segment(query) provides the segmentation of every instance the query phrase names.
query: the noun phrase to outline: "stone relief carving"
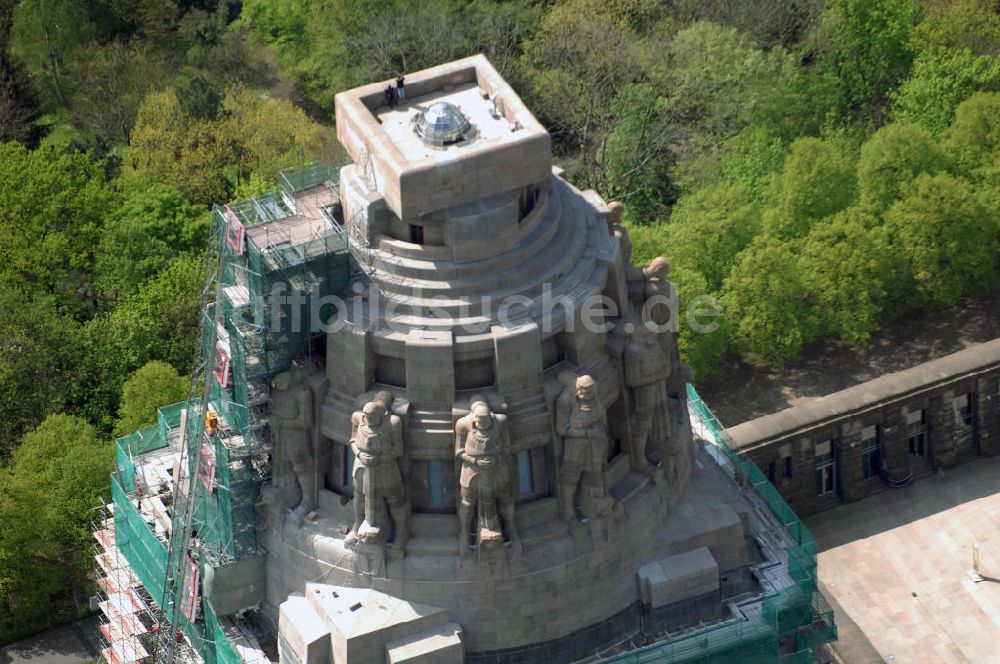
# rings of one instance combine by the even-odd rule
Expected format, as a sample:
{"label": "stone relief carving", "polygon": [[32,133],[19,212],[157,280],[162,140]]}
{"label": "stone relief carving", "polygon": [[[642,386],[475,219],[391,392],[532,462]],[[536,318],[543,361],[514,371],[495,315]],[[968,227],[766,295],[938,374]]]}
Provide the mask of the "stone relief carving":
{"label": "stone relief carving", "polygon": [[272,381],[270,424],[275,435],[277,452],[291,467],[292,475],[300,494],[298,501],[288,506],[294,517],[302,518],[316,508],[316,484],[315,461],[310,445],[311,431],[313,424],[313,399],[311,391],[304,383],[295,380],[291,372],[285,372],[275,376]]}
{"label": "stone relief carving", "polygon": [[607,466],[608,440],[605,409],[597,397],[597,383],[590,375],[578,376],[573,386],[567,386],[557,401],[556,412],[556,432],[562,439],[562,455],[560,469],[560,486],[563,499],[562,511],[564,520],[568,523],[575,523],[575,500],[579,488],[581,493],[581,507],[585,517],[608,515],[614,507],[614,499],[607,494],[605,486],[605,474]]}
{"label": "stone relief carving", "polygon": [[608,206],[608,211],[607,222],[609,233],[618,240],[621,249],[623,260],[626,265],[630,265],[632,250],[632,243],[627,229],[621,222],[621,218],[623,211],[623,204],[617,201],[612,201]]}
{"label": "stone relief carving", "polygon": [[355,520],[346,540],[347,544],[384,542],[388,535],[389,525],[385,514],[387,506],[395,533],[391,554],[398,558],[403,557],[409,536],[408,502],[399,464],[405,451],[401,419],[390,411],[392,396],[387,392],[380,392],[359,411],[352,413],[352,433],[350,443],[354,456],[352,479],[354,494],[353,503]]}
{"label": "stone relief carving", "polygon": [[504,532],[510,541],[511,550],[517,554],[523,549],[514,521],[515,511],[511,444],[505,415],[493,413],[486,401],[473,399],[469,414],[459,419],[455,426],[455,456],[461,465],[459,481],[460,502],[458,507],[459,521],[458,547],[461,554],[469,554],[469,537],[473,516],[478,516],[476,542],[486,548],[495,548],[502,544]]}
{"label": "stone relief carving", "polygon": [[[669,263],[666,258],[659,256],[652,259],[649,265],[641,268],[628,265],[625,269],[629,297],[636,311],[641,313],[644,322],[652,322],[659,326],[661,330],[666,330],[665,326],[671,322],[671,308],[674,304],[673,291],[668,279]],[[663,301],[656,300],[650,301],[655,296],[659,296]]]}
{"label": "stone relief carving", "polygon": [[631,393],[632,413],[632,441],[637,471],[654,472],[654,466],[649,462],[648,448],[665,442],[672,436],[667,388],[667,381],[670,374],[670,364],[657,339],[656,335],[644,325],[639,324],[625,348],[623,359],[625,382]]}

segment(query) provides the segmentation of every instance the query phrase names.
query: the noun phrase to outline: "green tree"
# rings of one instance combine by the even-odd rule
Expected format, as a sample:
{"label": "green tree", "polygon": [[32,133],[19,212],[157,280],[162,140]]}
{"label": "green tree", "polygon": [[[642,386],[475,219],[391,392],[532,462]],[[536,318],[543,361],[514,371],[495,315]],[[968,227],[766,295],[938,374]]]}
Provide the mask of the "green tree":
{"label": "green tree", "polygon": [[188,397],[189,381],[186,377],[180,376],[175,368],[165,362],[151,361],[136,371],[123,385],[121,402],[118,418],[114,430],[115,437],[123,436],[142,428],[156,423],[156,409],[162,406],[178,403]]}
{"label": "green tree", "polygon": [[711,291],[717,291],[737,259],[738,255],[760,230],[760,212],[747,188],[739,184],[719,183],[701,189],[693,194],[683,197],[674,208],[667,230],[667,254],[673,264],[700,273]]}
{"label": "green tree", "polygon": [[692,367],[696,380],[701,380],[709,377],[718,371],[729,352],[729,330],[718,296],[710,290],[704,277],[697,271],[682,266],[671,267],[670,279],[677,289],[681,306],[679,314],[679,346],[682,359]]}
{"label": "green tree", "polygon": [[898,197],[901,189],[921,173],[935,174],[945,169],[947,159],[931,135],[924,129],[916,125],[893,124],[881,128],[862,146],[858,166],[858,182],[860,203],[867,211],[880,216]]}
{"label": "green tree", "polygon": [[199,120],[184,112],[174,91],[169,90],[148,95],[140,106],[130,140],[130,154],[132,167],[137,171],[178,189],[190,200],[196,203],[210,204],[229,200],[231,185],[225,169],[239,163],[243,157],[239,139],[233,132],[237,127],[223,119]]}
{"label": "green tree", "polygon": [[131,135],[130,152],[133,170],[179,189],[191,202],[208,204],[228,201],[236,187],[250,178],[255,172],[265,179],[274,180],[280,167],[311,161],[326,154],[329,140],[325,129],[307,117],[303,111],[286,100],[274,98],[262,92],[236,86],[228,90],[220,113],[213,119],[200,119],[185,112],[174,91],[169,90],[149,95],[141,106]]}
{"label": "green tree", "polygon": [[127,143],[141,102],[147,93],[164,85],[168,79],[168,65],[150,44],[114,42],[104,45],[93,45],[81,51],[72,90],[67,101],[73,124],[111,146]]}
{"label": "green tree", "polygon": [[194,257],[182,257],[173,260],[167,267],[141,285],[138,292],[118,304],[111,312],[88,321],[81,333],[83,347],[81,374],[84,378],[83,387],[89,397],[82,411],[91,422],[110,429],[113,423],[112,415],[117,409],[122,386],[132,373],[150,361],[159,360],[170,364],[183,374],[188,374],[198,339],[198,309],[204,277],[202,260]]}
{"label": "green tree", "polygon": [[800,138],[791,144],[782,172],[773,179],[766,194],[766,206],[764,214],[764,230],[780,238],[792,238],[805,236],[814,222],[848,207],[853,203],[856,192],[855,163],[835,143],[814,138]]}
{"label": "green tree", "polygon": [[[240,22],[251,27],[254,32],[263,42],[271,47],[283,69],[316,107],[327,114],[332,107],[335,93],[363,82],[354,70],[351,46],[356,43],[352,38],[364,31],[372,17],[378,15],[386,4],[380,0],[247,0],[243,3]],[[417,3],[394,2],[393,7],[400,11],[404,11]]]}
{"label": "green tree", "polygon": [[604,167],[610,195],[627,206],[632,218],[649,221],[662,215],[674,198],[669,172],[673,157],[670,147],[671,132],[665,121],[665,99],[657,95],[650,84],[633,84],[625,87],[612,106],[619,120],[608,137],[604,151]]}
{"label": "green tree", "polygon": [[995,210],[984,210],[968,181],[944,173],[935,175],[921,174],[903,191],[903,196],[885,214],[885,221],[892,234],[892,242],[905,259],[914,284],[912,304],[930,307],[944,307],[952,305],[962,295],[984,292],[995,282],[998,245],[998,225]]}
{"label": "green tree", "polygon": [[468,54],[470,49],[470,29],[458,7],[449,2],[417,3],[403,11],[389,4],[371,18],[360,33],[353,35],[351,51],[356,54],[355,64],[359,75],[369,80],[380,80],[393,77],[397,74],[421,70]]}
{"label": "green tree", "polygon": [[1000,180],[1000,92],[981,92],[975,94],[958,106],[954,122],[951,127],[946,140],[946,146],[961,173],[971,179],[995,187]]}
{"label": "green tree", "polygon": [[216,118],[220,110],[223,98],[223,91],[214,83],[201,73],[190,69],[184,69],[179,76],[176,88],[177,97],[182,111],[194,118],[201,120],[211,120]]}
{"label": "green tree", "polygon": [[287,100],[272,97],[246,88],[236,87],[227,91],[223,108],[227,114],[228,133],[241,145],[242,162],[235,162],[238,178],[241,183],[255,173],[275,181],[281,168],[313,161],[322,157],[333,160],[329,136],[324,128],[309,118],[302,110]]}
{"label": "green tree", "polygon": [[825,4],[824,0],[787,0],[783,2],[773,2],[769,0],[675,0],[669,3],[674,15],[684,24],[702,20],[707,20],[741,29],[763,47],[791,46],[798,42],[814,25],[819,18]]}
{"label": "green tree", "polygon": [[108,212],[96,253],[94,276],[95,287],[107,298],[123,298],[135,292],[141,282],[162,269],[177,255],[202,253],[208,233],[208,211],[204,207],[189,204],[177,190],[169,186],[155,183],[144,177],[120,178],[116,183],[122,195],[122,203]]}
{"label": "green tree", "polygon": [[800,272],[798,258],[789,244],[778,239],[766,236],[757,239],[743,251],[723,285],[721,303],[731,331],[734,348],[747,358],[780,366],[798,356],[803,345],[819,338],[823,328]]}
{"label": "green tree", "polygon": [[117,197],[113,189],[107,185],[103,163],[93,161],[86,154],[66,152],[44,147],[30,152],[18,143],[0,143],[0,180],[6,184],[0,190],[0,254],[5,258],[0,267],[0,284],[7,283],[35,293],[53,294],[61,310],[81,318],[94,309],[90,280],[95,247],[99,241],[103,215],[116,204]]}
{"label": "green tree", "polygon": [[927,9],[925,17],[913,31],[911,43],[918,52],[935,47],[944,47],[957,50],[968,49],[976,55],[1000,56],[1000,18],[994,0],[947,0],[937,3],[924,3]]}
{"label": "green tree", "polygon": [[636,80],[639,56],[634,32],[614,13],[613,8],[600,0],[568,0],[552,6],[543,19],[534,37],[525,44],[522,65],[533,109],[556,136],[559,145],[572,147],[581,159],[578,169],[580,181],[587,186],[600,186],[601,176],[598,166],[598,151],[614,121],[612,103],[625,85]]}
{"label": "green tree", "polygon": [[633,265],[646,265],[654,258],[658,256],[666,256],[669,250],[667,224],[663,222],[658,222],[651,224],[640,224],[625,220],[632,246],[631,261]]}
{"label": "green tree", "polygon": [[746,186],[753,196],[758,199],[762,197],[764,186],[770,175],[781,170],[786,152],[786,147],[781,138],[768,128],[761,126],[751,126],[745,128],[730,141],[729,148],[722,160],[722,175],[725,180]]}
{"label": "green tree", "polygon": [[911,32],[920,18],[920,11],[914,0],[832,0],[822,19],[818,34],[818,58],[821,66],[835,74],[841,88],[843,96],[865,123],[878,126],[883,122],[884,108],[892,92],[908,74],[914,56],[910,43]]}
{"label": "green tree", "polygon": [[[780,81],[789,63],[782,48],[766,53],[754,45],[748,37],[736,29],[700,21],[678,32],[670,46],[669,59],[652,73],[654,80],[668,97],[670,111],[677,122],[684,124],[691,137],[714,146],[734,135],[765,97],[766,88]],[[734,104],[733,99],[739,99],[740,103]]]}
{"label": "green tree", "polygon": [[904,276],[897,273],[898,263],[884,228],[879,227],[877,219],[856,208],[849,208],[817,223],[804,240],[799,259],[799,269],[803,283],[815,303],[822,335],[835,334],[852,343],[865,343],[879,327],[891,288],[900,286]]}
{"label": "green tree", "polygon": [[107,477],[112,465],[111,449],[107,443],[99,440],[94,428],[79,418],[66,415],[50,415],[33,431],[26,435],[8,468],[0,470],[0,521],[5,525],[0,531],[0,605],[21,620],[35,618],[54,602],[71,598],[82,599],[92,561],[89,546],[89,514],[107,487]]}
{"label": "green tree", "polygon": [[901,123],[914,123],[922,125],[936,134],[942,133],[952,123],[956,107],[976,91],[995,91],[1000,89],[1000,59],[988,56],[976,56],[968,49],[957,50],[943,47],[934,47],[920,53],[915,60],[912,73],[903,83],[895,95],[892,115],[894,120]]}
{"label": "green tree", "polygon": [[60,411],[73,401],[78,349],[78,326],[76,322],[58,313],[53,297],[38,295],[32,297],[17,289],[0,285],[0,458],[6,457],[14,449],[23,433],[37,425],[48,413]]}
{"label": "green tree", "polygon": [[15,8],[11,33],[11,46],[13,51],[25,64],[29,72],[39,83],[48,104],[66,106],[71,92],[72,80],[81,61],[79,54],[80,49],[92,40],[95,30],[84,3],[73,0],[22,0]]}
{"label": "green tree", "polygon": [[821,95],[811,95],[811,105],[802,103],[802,91],[795,87],[800,83],[794,60],[781,47],[766,52],[756,46],[748,36],[735,29],[703,21],[699,21],[679,31],[667,48],[668,58],[659,57],[649,68],[654,87],[666,98],[666,113],[670,123],[667,138],[677,154],[677,166],[671,171],[675,182],[683,191],[691,191],[718,178],[723,167],[720,160],[727,146],[740,131],[749,126],[759,126],[782,136],[786,133],[796,134],[815,123],[800,116],[800,110],[808,116],[816,113],[815,108],[822,105]]}
{"label": "green tree", "polygon": [[[98,38],[104,43],[118,38],[134,41],[152,41],[174,38],[180,11],[177,0],[86,0],[89,10],[98,30]],[[196,3],[184,2],[185,6]]]}
{"label": "green tree", "polygon": [[35,147],[40,137],[40,129],[35,123],[40,114],[39,103],[28,76],[22,64],[6,51],[4,40],[0,37],[0,142],[19,141],[29,147]]}

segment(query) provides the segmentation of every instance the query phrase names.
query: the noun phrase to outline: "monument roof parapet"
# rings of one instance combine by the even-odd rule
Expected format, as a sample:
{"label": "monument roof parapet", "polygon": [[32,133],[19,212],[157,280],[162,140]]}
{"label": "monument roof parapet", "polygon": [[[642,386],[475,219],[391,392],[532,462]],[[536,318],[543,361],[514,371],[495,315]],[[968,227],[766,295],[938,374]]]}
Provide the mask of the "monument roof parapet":
{"label": "monument roof parapet", "polygon": [[[384,81],[339,93],[335,100],[337,136],[353,160],[371,176],[374,186],[397,218],[409,219],[492,195],[547,181],[551,176],[551,141],[548,133],[485,56],[481,54],[405,75],[405,98],[390,106],[386,98]],[[425,127],[424,136],[414,128]]]}

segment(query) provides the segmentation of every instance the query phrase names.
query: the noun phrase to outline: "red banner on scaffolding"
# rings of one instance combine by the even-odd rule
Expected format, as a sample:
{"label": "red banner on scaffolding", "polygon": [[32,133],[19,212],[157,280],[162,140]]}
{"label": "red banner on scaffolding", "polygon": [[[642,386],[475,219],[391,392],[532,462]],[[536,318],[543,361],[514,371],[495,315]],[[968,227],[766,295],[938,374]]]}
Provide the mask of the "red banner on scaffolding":
{"label": "red banner on scaffolding", "polygon": [[231,370],[230,359],[227,348],[220,342],[216,341],[215,356],[213,364],[213,374],[221,387],[225,388],[229,386],[231,377]]}
{"label": "red banner on scaffolding", "polygon": [[186,555],[186,561],[184,579],[182,584],[181,611],[190,621],[194,622],[197,617],[200,577],[200,570],[196,562],[191,559],[190,555]]}
{"label": "red banner on scaffolding", "polygon": [[216,463],[215,452],[211,444],[206,442],[202,444],[200,455],[201,456],[198,471],[199,480],[205,489],[209,491],[213,491],[215,487],[216,471]]}
{"label": "red banner on scaffolding", "polygon": [[245,227],[230,207],[231,206],[227,205],[225,207],[227,219],[226,238],[227,243],[234,252],[241,256],[245,251]]}

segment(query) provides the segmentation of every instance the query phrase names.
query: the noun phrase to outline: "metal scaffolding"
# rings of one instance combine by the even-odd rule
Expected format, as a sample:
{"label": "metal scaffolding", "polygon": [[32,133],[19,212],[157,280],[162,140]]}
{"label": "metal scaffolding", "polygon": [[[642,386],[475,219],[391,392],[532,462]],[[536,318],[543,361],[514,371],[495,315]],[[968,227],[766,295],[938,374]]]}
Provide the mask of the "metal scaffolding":
{"label": "metal scaffolding", "polygon": [[[272,446],[269,423],[269,379],[297,363],[312,361],[314,340],[321,332],[308,325],[292,326],[295,317],[308,323],[320,313],[312,302],[326,294],[341,294],[352,274],[343,226],[334,220],[339,202],[335,169],[320,164],[283,171],[280,191],[213,209],[198,345],[188,401],[158,410],[158,423],[116,441],[116,470],[112,477],[113,501],[95,531],[107,546],[98,559],[108,591],[101,600],[108,609],[106,658],[111,663],[158,661],[244,662],[235,645],[240,633],[233,621],[216,615],[200,584],[207,565],[217,569],[258,553],[256,511],[261,485],[270,478]],[[304,311],[294,311],[286,295],[289,290],[305,297]],[[132,590],[124,594],[112,591],[128,579]]]}
{"label": "metal scaffolding", "polygon": [[620,664],[688,663],[697,664],[813,663],[815,649],[836,639],[837,631],[832,610],[817,590],[816,541],[761,471],[748,459],[739,455],[730,447],[725,429],[696,392],[690,383],[687,387],[688,401],[696,436],[706,442],[712,455],[734,483],[756,506],[762,522],[760,536],[768,544],[785,552],[788,562],[777,567],[777,573],[782,576],[776,590],[766,590],[752,608],[729,620],[626,652],[600,658],[601,662]]}

